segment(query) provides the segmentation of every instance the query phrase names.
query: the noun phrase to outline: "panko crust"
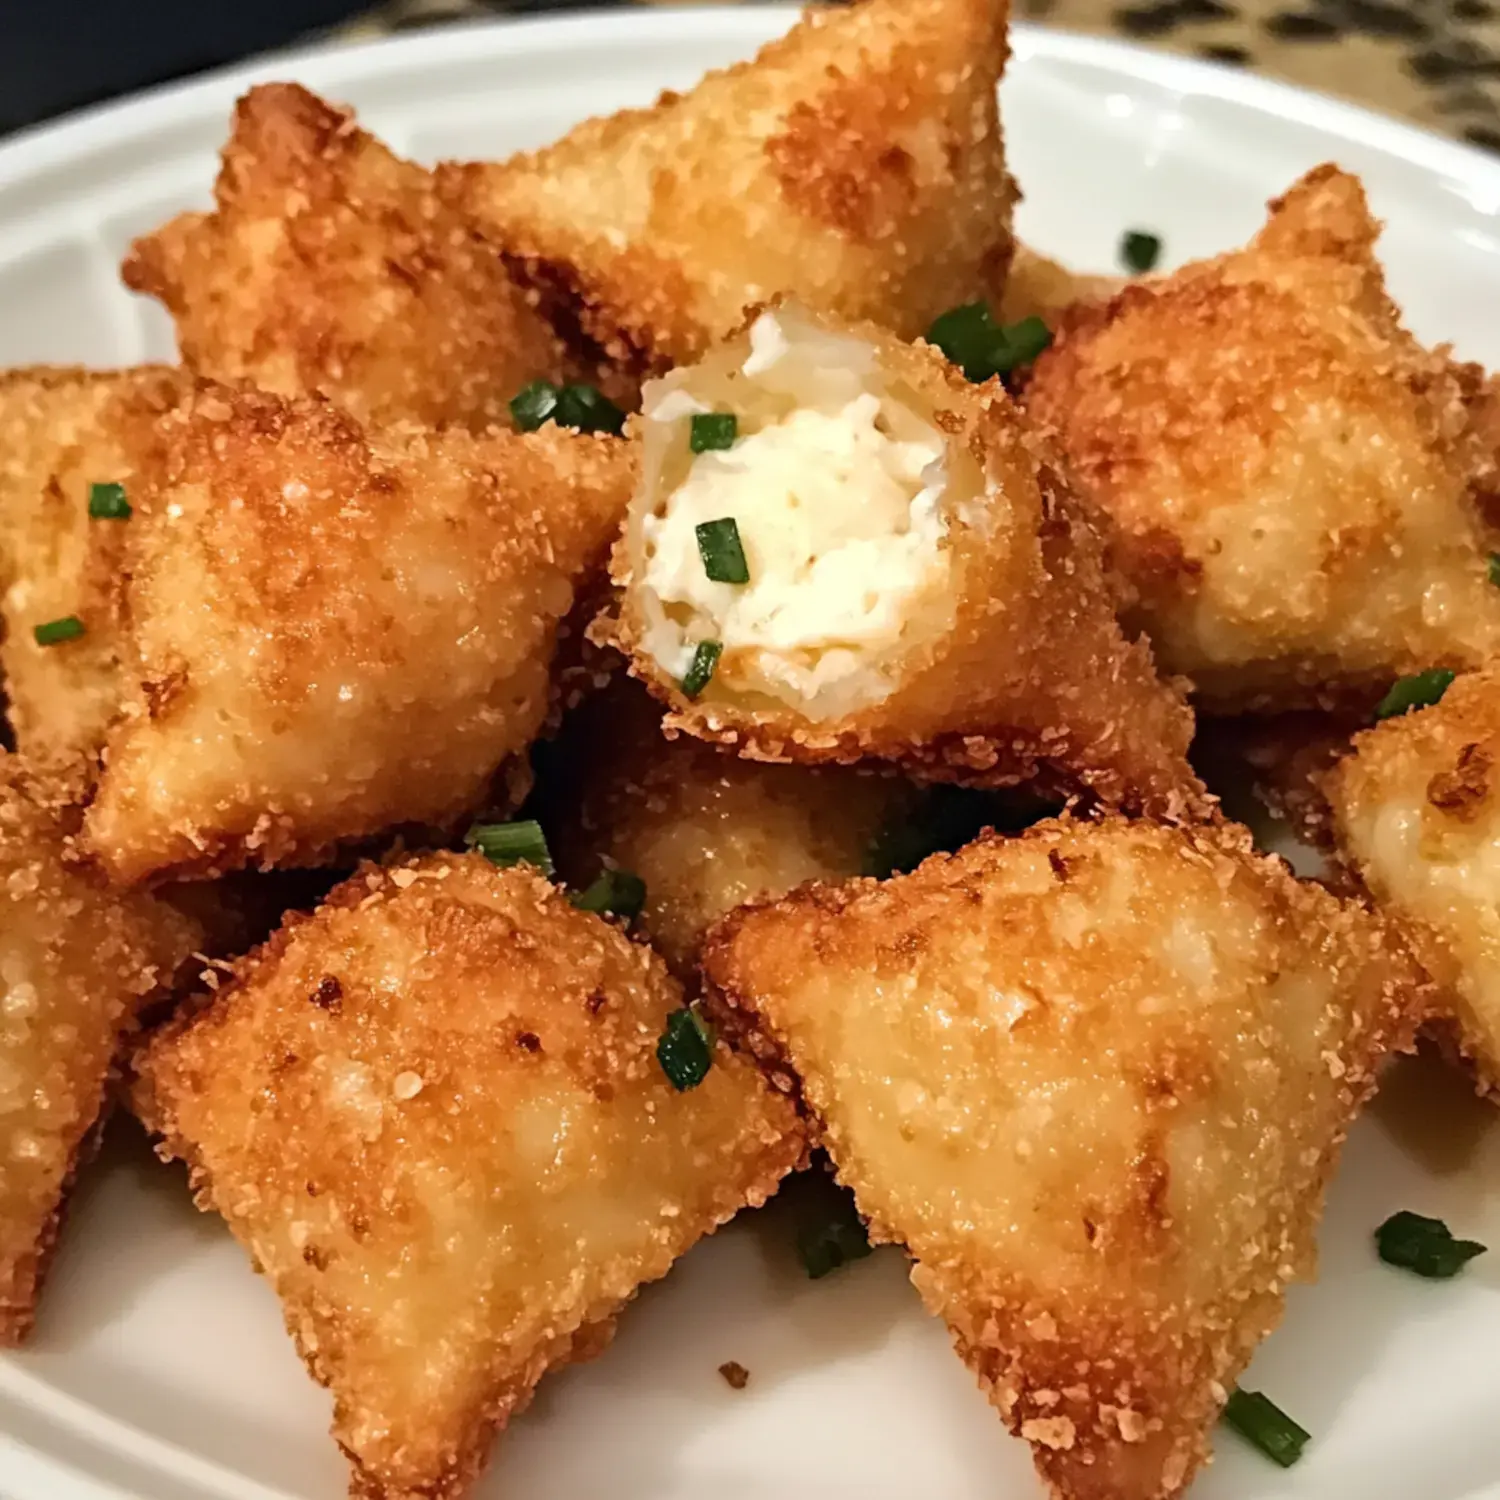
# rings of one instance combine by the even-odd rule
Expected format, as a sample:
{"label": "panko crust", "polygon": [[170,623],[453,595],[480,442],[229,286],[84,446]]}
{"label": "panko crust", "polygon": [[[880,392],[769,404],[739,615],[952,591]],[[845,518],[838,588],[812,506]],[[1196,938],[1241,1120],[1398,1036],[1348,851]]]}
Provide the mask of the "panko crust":
{"label": "panko crust", "polygon": [[246,380],[281,396],[325,394],[363,421],[413,420],[436,426],[509,425],[508,401],[529,379],[562,377],[567,369],[558,337],[462,211],[439,194],[431,172],[397,157],[355,123],[353,112],[330,105],[296,84],[276,83],[252,88],[236,105],[211,213],[182,215],[134,244],[122,270],[126,284],[161,301],[175,319],[183,360],[201,376],[229,382]]}
{"label": "panko crust", "polygon": [[565,723],[555,773],[541,782],[548,843],[563,878],[583,890],[606,865],[631,871],[645,880],[646,900],[637,925],[682,982],[694,983],[700,942],[710,923],[749,900],[781,895],[810,880],[838,880],[864,873],[876,836],[889,819],[915,804],[918,793],[908,782],[835,768],[770,765],[738,758],[686,736],[663,737],[660,708],[635,684],[620,682],[586,702]]}
{"label": "panko crust", "polygon": [[75,769],[39,766],[14,755],[0,755],[0,1102],[0,1344],[14,1346],[30,1332],[43,1275],[57,1234],[66,1193],[102,1119],[112,1067],[144,1004],[165,990],[199,942],[197,925],[145,893],[115,893],[77,857],[74,838],[82,779]]}
{"label": "panko crust", "polygon": [[1355,738],[1353,751],[1321,783],[1332,809],[1333,839],[1342,864],[1409,935],[1415,951],[1439,985],[1435,1019],[1446,1040],[1453,1040],[1472,1066],[1480,1091],[1500,1100],[1500,884],[1500,671],[1494,667],[1458,678],[1436,706],[1385,721]]}
{"label": "panko crust", "polygon": [[1114,818],[1091,824],[1052,819],[1017,838],[983,837],[953,857],[934,856],[909,877],[818,888],[732,914],[709,935],[703,967],[715,1003],[771,1068],[796,1077],[834,1163],[878,1239],[902,1241],[915,1258],[914,1281],[1009,1426],[1031,1442],[1038,1466],[1059,1500],[1162,1500],[1179,1494],[1208,1451],[1208,1432],[1237,1374],[1279,1318],[1286,1281],[1310,1274],[1323,1191],[1348,1125],[1390,1047],[1407,1044],[1422,996],[1420,975],[1398,942],[1368,910],[1292,879],[1282,862],[1254,854],[1247,833],[1229,824],[1184,830]]}
{"label": "panko crust", "polygon": [[244,961],[207,1009],[152,1040],[139,1058],[135,1104],[168,1155],[187,1159],[200,1207],[220,1212],[274,1286],[308,1368],[336,1397],[333,1433],[354,1466],[351,1494],[363,1500],[453,1500],[469,1491],[489,1445],[550,1367],[599,1350],[620,1307],[692,1245],[747,1205],[762,1203],[804,1156],[803,1131],[792,1104],[722,1042],[701,1085],[681,1094],[667,1082],[654,1053],[666,1017],[682,999],[659,959],[525,868],[496,870],[480,857],[439,854],[357,873],[311,918],[293,923]]}
{"label": "panko crust", "polygon": [[[157,365],[113,371],[92,371],[71,367],[31,367],[0,373],[0,607],[5,628],[0,650],[13,732],[22,753],[55,761],[97,751],[121,698],[120,649],[121,568],[129,522],[89,519],[89,489],[94,482],[123,483],[129,500],[152,445],[155,419],[182,398],[191,383],[182,372]],[[84,623],[84,636],[53,646],[38,646],[32,633],[36,626],[74,614]]]}
{"label": "panko crust", "polygon": [[1067,313],[1025,383],[1023,399],[1032,415],[1055,430],[1080,490],[1116,522],[1115,560],[1140,596],[1129,622],[1148,633],[1164,668],[1191,678],[1199,705],[1219,713],[1336,706],[1380,690],[1400,674],[1433,666],[1471,667],[1500,647],[1500,598],[1486,572],[1495,537],[1482,512],[1485,465],[1469,380],[1444,350],[1426,351],[1402,328],[1373,250],[1378,231],[1357,178],[1324,165],[1272,204],[1266,225],[1246,248],[1125,289],[1108,303]]}
{"label": "panko crust", "polygon": [[817,310],[876,321],[912,338],[949,306],[998,295],[1010,258],[1014,186],[1005,170],[995,91],[1007,56],[1005,0],[867,0],[854,6],[810,10],[793,30],[745,63],[709,74],[687,94],[664,94],[655,106],[588,121],[552,146],[499,163],[441,167],[439,175],[536,286],[565,308],[609,362],[644,376],[693,359],[740,324],[746,307],[788,293]]}
{"label": "panko crust", "polygon": [[766,761],[848,765],[867,760],[888,760],[918,778],[997,787],[1035,781],[1043,791],[1086,791],[1104,802],[1176,816],[1200,810],[1205,792],[1185,759],[1194,719],[1177,687],[1157,676],[1147,644],[1127,641],[1116,618],[1117,590],[1104,565],[1102,539],[1055,464],[1055,454],[996,380],[974,386],[932,346],[906,344],[868,323],[840,330],[870,342],[891,385],[917,395],[955,452],[973,459],[987,487],[975,517],[949,516],[947,545],[955,558],[955,623],[937,638],[907,651],[895,690],[881,700],[834,718],[814,720],[788,706],[735,698],[717,677],[692,701],[645,649],[643,609],[633,584],[640,517],[651,498],[638,491],[627,528],[612,554],[618,613],[595,624],[595,634],[627,655],[631,669],[669,709],[665,726]]}
{"label": "panko crust", "polygon": [[331,862],[342,844],[404,825],[449,827],[484,802],[497,771],[524,752],[546,716],[556,624],[571,608],[576,582],[600,566],[629,494],[634,464],[624,442],[548,427],[534,434],[435,432],[408,426],[363,429],[329,403],[205,385],[162,423],[163,457],[141,490],[127,545],[129,651],[126,711],[108,735],[105,763],[86,827],[91,845],[118,881]]}

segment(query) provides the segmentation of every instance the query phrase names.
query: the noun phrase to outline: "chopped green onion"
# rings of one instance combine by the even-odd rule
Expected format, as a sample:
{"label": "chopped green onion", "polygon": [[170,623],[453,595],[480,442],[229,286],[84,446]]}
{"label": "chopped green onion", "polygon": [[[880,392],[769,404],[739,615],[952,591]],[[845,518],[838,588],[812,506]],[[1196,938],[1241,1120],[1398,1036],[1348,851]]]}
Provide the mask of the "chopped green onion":
{"label": "chopped green onion", "polygon": [[1434,668],[1404,677],[1396,681],[1375,709],[1375,717],[1380,720],[1403,715],[1412,710],[1433,705],[1439,702],[1457,675],[1454,671],[1442,668]]}
{"label": "chopped green onion", "polygon": [[1500,587],[1500,553],[1493,553],[1489,555],[1488,570],[1489,582]]}
{"label": "chopped green onion", "polygon": [[704,641],[697,644],[689,669],[681,682],[681,690],[688,699],[695,700],[700,696],[714,675],[722,653],[722,643],[715,641]]}
{"label": "chopped green onion", "polygon": [[849,1263],[870,1256],[872,1249],[865,1227],[857,1211],[853,1195],[828,1177],[826,1192],[819,1193],[804,1213],[797,1235],[797,1251],[800,1262],[811,1279],[819,1279]]}
{"label": "chopped green onion", "polygon": [[559,387],[550,381],[539,379],[528,384],[510,401],[509,408],[517,429],[528,432],[537,430],[554,416],[561,392]]}
{"label": "chopped green onion", "polygon": [[1162,241],[1156,234],[1139,230],[1128,230],[1122,237],[1120,244],[1120,258],[1127,268],[1137,274],[1147,273],[1155,269],[1162,251]]}
{"label": "chopped green onion", "polygon": [[532,864],[549,876],[553,874],[554,868],[541,826],[534,819],[494,824],[473,824],[465,838],[466,845],[477,850],[496,866],[505,867],[521,863]]}
{"label": "chopped green onion", "polygon": [[738,419],[734,413],[711,412],[694,414],[691,419],[689,444],[691,453],[698,454],[709,451],[726,450],[732,447],[738,436]]}
{"label": "chopped green onion", "polygon": [[560,425],[573,428],[581,432],[618,435],[622,433],[626,418],[625,412],[601,393],[596,387],[586,384],[571,384],[562,388],[557,400],[553,419]]}
{"label": "chopped green onion", "polygon": [[131,518],[132,509],[127,499],[124,485],[115,482],[91,483],[89,490],[88,513],[90,518],[121,520]]}
{"label": "chopped green onion", "polygon": [[1406,1269],[1427,1279],[1451,1279],[1472,1259],[1486,1252],[1487,1247],[1479,1242],[1454,1238],[1444,1221],[1402,1210],[1388,1218],[1374,1233],[1379,1256],[1386,1263]]}
{"label": "chopped green onion", "polygon": [[699,553],[709,581],[732,584],[745,584],[749,582],[749,571],[736,521],[727,517],[698,524],[695,529]]}
{"label": "chopped green onion", "polygon": [[673,1087],[680,1091],[690,1090],[702,1082],[709,1072],[713,1056],[714,1038],[712,1030],[694,1008],[685,1007],[670,1013],[657,1046],[657,1055],[661,1068]]}
{"label": "chopped green onion", "polygon": [[1311,1434],[1302,1428],[1262,1393],[1238,1389],[1231,1393],[1223,1412],[1223,1418],[1232,1428],[1280,1466],[1287,1469],[1299,1460]]}
{"label": "chopped green onion", "polygon": [[1032,316],[1011,325],[996,325],[985,302],[977,302],[947,311],[933,323],[927,334],[927,341],[940,349],[954,363],[961,367],[967,379],[978,384],[996,375],[1003,375],[1036,359],[1051,342],[1051,335],[1042,319]]}
{"label": "chopped green onion", "polygon": [[70,615],[34,626],[33,634],[37,645],[46,647],[77,639],[85,634],[85,626],[78,617]]}
{"label": "chopped green onion", "polygon": [[572,904],[579,909],[602,914],[610,914],[630,920],[636,917],[644,906],[646,895],[646,884],[638,875],[623,869],[607,868],[587,888],[572,898]]}

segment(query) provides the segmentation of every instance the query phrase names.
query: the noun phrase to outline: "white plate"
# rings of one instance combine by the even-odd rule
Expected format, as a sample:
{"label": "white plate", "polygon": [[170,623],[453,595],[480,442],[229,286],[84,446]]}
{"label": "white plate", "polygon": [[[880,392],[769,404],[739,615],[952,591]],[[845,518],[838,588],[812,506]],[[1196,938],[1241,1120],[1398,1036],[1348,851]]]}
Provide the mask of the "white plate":
{"label": "white plate", "polygon": [[[618,1341],[600,1362],[554,1377],[500,1445],[483,1494],[527,1500],[780,1500],[789,1493],[829,1500],[1027,1500],[1040,1494],[1023,1445],[1007,1437],[917,1300],[890,1250],[817,1285],[800,1276],[775,1207],[706,1243],[626,1312]],[[183,207],[206,203],[229,104],[252,80],[290,77],[358,106],[366,123],[398,148],[422,158],[495,155],[544,141],[586,114],[640,102],[750,51],[790,22],[783,9],[639,12],[449,30],[370,46],[292,56],[91,113],[0,146],[0,365],[32,360],[126,362],[171,352],[164,318],[120,289],[114,270],[129,238]],[[275,1300],[216,1221],[190,1211],[180,1171],[159,1168],[127,1126],[80,1190],[29,1350],[0,1361],[0,1495],[19,1500],[333,1500],[344,1493],[345,1467],[326,1435],[330,1402],[305,1376],[281,1328]],[[1283,1474],[1228,1435],[1193,1500],[1500,1500],[1500,1130],[1457,1080],[1415,1064],[1400,1071],[1352,1139],[1324,1230],[1321,1284],[1293,1291],[1285,1322],[1248,1374],[1316,1435],[1301,1466]],[[1264,199],[1329,157],[1361,173],[1389,227],[1382,246],[1395,292],[1423,337],[1453,340],[1465,356],[1500,364],[1500,163],[1363,112],[1229,71],[1104,42],[1019,28],[1005,101],[1013,164],[1027,192],[1020,229],[1030,242],[1088,267],[1109,268],[1120,231],[1137,225],[1161,232],[1174,261],[1236,244],[1259,222]],[[1402,1206],[1433,1214],[1498,1247],[1453,1284],[1425,1284],[1377,1263],[1370,1231]],[[715,1372],[732,1358],[752,1371],[748,1390],[733,1394]]]}

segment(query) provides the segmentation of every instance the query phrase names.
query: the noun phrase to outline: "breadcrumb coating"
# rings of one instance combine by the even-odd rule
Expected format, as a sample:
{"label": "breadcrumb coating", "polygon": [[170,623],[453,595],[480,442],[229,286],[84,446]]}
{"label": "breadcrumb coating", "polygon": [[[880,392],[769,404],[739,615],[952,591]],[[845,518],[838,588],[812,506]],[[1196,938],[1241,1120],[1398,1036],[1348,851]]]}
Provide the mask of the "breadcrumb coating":
{"label": "breadcrumb coating", "polygon": [[999,294],[1010,258],[1014,187],[1005,169],[995,91],[1008,53],[1006,0],[868,0],[852,6],[809,10],[795,28],[749,62],[709,74],[686,94],[664,94],[655,106],[588,121],[549,147],[499,163],[439,168],[439,178],[490,231],[531,282],[576,321],[582,334],[617,366],[647,375],[696,358],[739,325],[748,306],[791,294],[815,309],[880,323],[910,339],[950,306]]}
{"label": "breadcrumb coating", "polygon": [[104,1111],[111,1068],[143,1005],[165,988],[200,941],[196,925],[143,892],[112,893],[101,878],[77,859],[74,841],[81,782],[74,772],[37,767],[15,755],[0,755],[0,1344],[15,1345],[30,1332],[42,1277],[58,1230],[64,1197]]}
{"label": "breadcrumb coating", "polygon": [[1356,737],[1353,750],[1322,783],[1332,809],[1334,841],[1340,858],[1409,935],[1418,956],[1439,985],[1437,1014],[1472,1064],[1481,1090],[1500,1098],[1500,806],[1500,668],[1460,677],[1436,705],[1386,721]]}
{"label": "breadcrumb coating", "polygon": [[[667,727],[730,746],[752,758],[809,763],[888,760],[921,777],[997,786],[1032,781],[1175,814],[1195,806],[1203,791],[1184,759],[1193,719],[1176,688],[1157,678],[1148,648],[1123,637],[1099,539],[1040,439],[997,381],[973,386],[933,347],[909,345],[869,325],[848,328],[784,306],[759,318],[705,361],[648,386],[642,418],[642,477],[611,567],[621,591],[618,617],[595,628],[630,657],[631,668],[670,709]],[[702,561],[691,550],[667,579],[667,529],[690,490],[708,511],[721,508],[699,492],[719,483],[749,554],[750,587],[768,600],[762,632],[738,644],[724,626],[751,599],[750,590],[701,590]],[[737,412],[740,438],[729,453],[689,454],[689,410]],[[918,491],[885,533],[871,520],[898,461],[910,465],[936,455],[906,487]],[[694,697],[682,687],[693,640],[706,637],[725,645],[714,674]],[[807,632],[775,646],[792,621],[811,619]],[[779,551],[812,548],[783,565]],[[797,437],[809,424],[817,449]],[[843,527],[825,547],[819,532]]]}
{"label": "breadcrumb coating", "polygon": [[1271,207],[1266,225],[1246,248],[1125,289],[1106,305],[1068,313],[1025,384],[1024,401],[1032,415],[1056,430],[1075,480],[1116,523],[1115,559],[1139,592],[1131,623],[1149,634],[1164,669],[1192,679],[1198,704],[1219,713],[1329,706],[1378,691],[1400,674],[1433,666],[1474,666],[1500,647],[1500,595],[1487,576],[1494,535],[1481,510],[1486,462],[1470,408],[1472,381],[1443,351],[1426,351],[1401,326],[1373,250],[1378,231],[1357,178],[1328,165],[1309,173]]}
{"label": "breadcrumb coating", "polygon": [[[155,366],[105,372],[59,367],[23,368],[0,374],[0,607],[5,628],[0,650],[12,726],[19,749],[28,755],[64,761],[97,750],[121,700],[119,614],[122,596],[121,564],[130,522],[89,518],[89,494],[93,483],[123,484],[128,502],[152,442],[155,419],[184,396],[190,382],[181,372]],[[82,637],[46,647],[35,642],[34,627],[74,615],[85,625]]]}
{"label": "breadcrumb coating", "polygon": [[713,921],[751,899],[779,896],[812,879],[836,880],[864,873],[877,835],[888,820],[916,804],[918,791],[899,778],[862,775],[847,769],[770,765],[740,759],[685,736],[663,737],[660,710],[636,685],[622,682],[589,700],[566,721],[554,775],[541,778],[542,818],[559,872],[575,889],[585,889],[607,865],[632,872],[645,882],[646,898],[636,929],[651,942],[680,980],[693,984],[702,935]]}
{"label": "breadcrumb coating", "polygon": [[654,1055],[667,1016],[682,999],[659,959],[525,868],[495,869],[479,856],[434,855],[355,874],[312,918],[295,922],[244,961],[207,1009],[153,1040],[139,1058],[135,1104],[168,1155],[188,1160],[199,1207],[220,1213],[274,1286],[307,1367],[335,1396],[334,1436],[354,1465],[351,1494],[361,1500],[454,1500],[470,1491],[493,1433],[504,1428],[548,1369],[603,1348],[620,1308],[694,1243],[746,1206],[762,1203],[804,1156],[803,1131],[792,1104],[722,1042],[701,1085],[678,1093]]}
{"label": "breadcrumb coating", "polygon": [[549,427],[535,434],[443,432],[404,426],[363,429],[326,401],[293,401],[205,384],[162,424],[164,457],[142,489],[127,541],[129,652],[126,711],[108,735],[106,760],[86,828],[92,846],[120,882],[233,869],[330,863],[341,845],[402,825],[448,827],[483,803],[496,772],[526,749],[546,716],[555,626],[572,605],[575,582],[600,565],[628,496],[634,468],[624,442]]}
{"label": "breadcrumb coating", "polygon": [[330,105],[296,84],[278,83],[254,87],[237,103],[210,214],[184,214],[134,244],[122,270],[127,286],[160,299],[175,319],[183,360],[198,374],[226,382],[246,380],[281,396],[323,394],[363,421],[414,420],[435,426],[509,424],[508,401],[531,378],[561,378],[566,368],[558,338],[463,212],[439,195],[431,173],[397,157],[355,123],[353,112]]}
{"label": "breadcrumb coating", "polygon": [[1014,839],[986,836],[952,857],[933,857],[909,877],[806,889],[729,916],[707,939],[703,972],[727,1020],[790,1086],[795,1076],[830,1156],[877,1239],[903,1242],[914,1258],[913,1281],[1010,1427],[1031,1442],[1037,1465],[1058,1500],[1169,1500],[1208,1455],[1210,1429],[1238,1373],[1280,1316],[1285,1285],[1313,1271],[1314,1233],[1339,1146],[1387,1051],[1408,1042],[1423,991],[1415,964],[1369,911],[1291,878],[1283,863],[1254,854],[1247,833],[1229,824],[1185,830],[1115,818],[1093,824],[1051,820]]}

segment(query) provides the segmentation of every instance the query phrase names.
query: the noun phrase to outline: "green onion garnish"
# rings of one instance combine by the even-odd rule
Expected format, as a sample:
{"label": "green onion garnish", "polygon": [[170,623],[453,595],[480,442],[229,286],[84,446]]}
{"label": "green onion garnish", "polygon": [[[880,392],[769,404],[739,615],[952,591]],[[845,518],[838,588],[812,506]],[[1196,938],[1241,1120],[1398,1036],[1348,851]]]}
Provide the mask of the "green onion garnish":
{"label": "green onion garnish", "polygon": [[538,379],[525,386],[509,403],[510,412],[518,430],[528,432],[535,431],[553,417],[558,404],[560,388],[552,382]]}
{"label": "green onion garnish", "polygon": [[732,584],[745,584],[749,582],[749,571],[736,522],[733,518],[727,517],[698,524],[695,529],[699,553],[709,581]]}
{"label": "green onion garnish", "polygon": [[1125,266],[1135,274],[1145,274],[1155,269],[1162,251],[1162,242],[1159,236],[1146,231],[1128,230],[1122,237],[1119,249],[1120,257]]}
{"label": "green onion garnish", "polygon": [[596,387],[586,384],[571,384],[562,388],[556,400],[554,419],[559,425],[573,428],[585,433],[603,433],[618,435],[622,433],[626,418],[625,412],[601,393]]}
{"label": "green onion garnish", "polygon": [[587,888],[572,898],[572,904],[579,909],[600,914],[610,914],[630,920],[636,917],[644,906],[646,895],[646,884],[638,875],[622,869],[607,868]]}
{"label": "green onion garnish", "polygon": [[685,1007],[670,1013],[657,1046],[657,1055],[661,1068],[673,1087],[680,1091],[692,1089],[702,1082],[707,1075],[712,1062],[714,1040],[712,1030],[695,1009]]}
{"label": "green onion garnish", "polygon": [[1433,705],[1439,702],[1457,675],[1454,671],[1442,668],[1433,668],[1404,677],[1395,682],[1377,706],[1375,716],[1378,721],[1402,715],[1412,710]]}
{"label": "green onion garnish", "polygon": [[953,309],[941,315],[930,327],[926,341],[936,346],[954,363],[961,367],[967,379],[978,384],[996,375],[1003,375],[1036,359],[1051,342],[1051,335],[1042,319],[1032,316],[1011,325],[996,325],[986,303],[977,302]]}
{"label": "green onion garnish", "polygon": [[1488,570],[1489,582],[1500,587],[1500,553],[1493,553],[1489,555]]}
{"label": "green onion garnish", "polygon": [[129,519],[133,512],[127,499],[124,486],[116,482],[96,483],[89,485],[88,514],[90,518],[120,520]]}
{"label": "green onion garnish", "polygon": [[738,436],[738,420],[734,413],[711,412],[694,414],[691,418],[689,444],[691,453],[698,454],[709,451],[726,450],[732,447]]}
{"label": "green onion garnish", "polygon": [[715,641],[704,641],[697,644],[689,669],[681,682],[681,690],[688,699],[695,700],[700,696],[714,675],[722,653],[722,643]]}
{"label": "green onion garnish", "polygon": [[554,868],[541,825],[533,819],[506,823],[474,824],[465,836],[466,846],[477,850],[496,866],[505,867],[521,863],[532,864],[549,876],[553,874]]}
{"label": "green onion garnish", "polygon": [[1262,1393],[1238,1389],[1231,1393],[1222,1414],[1224,1419],[1232,1428],[1280,1466],[1287,1469],[1299,1460],[1311,1434],[1302,1428]]}
{"label": "green onion garnish", "polygon": [[1374,1233],[1379,1256],[1386,1263],[1406,1269],[1427,1279],[1451,1279],[1472,1259],[1486,1251],[1487,1247],[1479,1242],[1454,1238],[1444,1221],[1402,1210],[1388,1218]]}
{"label": "green onion garnish", "polygon": [[78,617],[70,615],[35,626],[33,630],[34,639],[37,645],[46,647],[77,639],[85,634],[85,626]]}
{"label": "green onion garnish", "polygon": [[797,1254],[810,1279],[819,1279],[849,1263],[870,1256],[872,1249],[865,1227],[857,1211],[853,1195],[828,1178],[826,1192],[819,1193],[804,1215],[797,1234]]}

